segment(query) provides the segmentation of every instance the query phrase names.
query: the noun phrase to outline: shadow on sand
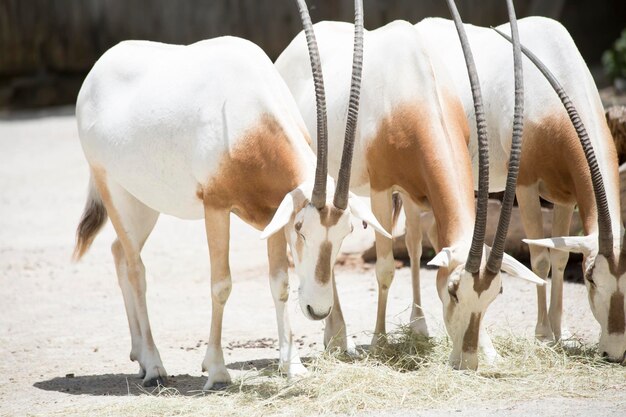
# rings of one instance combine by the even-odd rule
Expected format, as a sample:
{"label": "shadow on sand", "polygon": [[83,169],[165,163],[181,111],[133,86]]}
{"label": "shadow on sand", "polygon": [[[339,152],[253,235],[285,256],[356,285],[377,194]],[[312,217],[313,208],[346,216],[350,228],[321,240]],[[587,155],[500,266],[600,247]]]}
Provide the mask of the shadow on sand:
{"label": "shadow on sand", "polygon": [[[32,386],[47,391],[55,391],[75,395],[114,396],[121,396],[151,394],[175,393],[185,396],[196,396],[205,393],[202,389],[207,380],[206,376],[192,376],[187,374],[181,375],[169,376],[166,385],[166,390],[162,387],[143,387],[141,378],[134,374],[103,374],[101,375],[83,375],[58,377],[43,381],[37,382]],[[258,371],[261,376],[279,376],[278,359],[258,359],[227,364],[227,368],[238,371]],[[310,363],[311,358],[301,358],[304,364]]]}
{"label": "shadow on sand", "polygon": [[[142,387],[142,379],[135,374],[103,374],[101,375],[87,375],[71,377],[60,377],[54,378],[44,381],[36,382],[33,386],[40,389],[48,391],[55,391],[75,395],[114,396],[129,396],[147,394],[159,394],[163,389],[159,387]],[[176,375],[168,377],[167,388],[174,388],[180,395],[187,396],[202,395],[202,388],[206,380],[206,376]]]}

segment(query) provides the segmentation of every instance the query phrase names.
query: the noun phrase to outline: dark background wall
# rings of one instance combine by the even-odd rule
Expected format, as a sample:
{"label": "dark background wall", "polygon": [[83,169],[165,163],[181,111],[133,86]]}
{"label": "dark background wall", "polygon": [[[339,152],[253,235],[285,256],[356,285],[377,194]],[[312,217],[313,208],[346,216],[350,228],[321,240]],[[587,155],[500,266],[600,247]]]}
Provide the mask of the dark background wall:
{"label": "dark background wall", "polygon": [[[294,0],[0,0],[0,108],[21,108],[73,103],[84,77],[98,57],[111,46],[124,39],[144,39],[183,44],[227,34],[244,37],[258,43],[273,60],[301,28]],[[568,28],[588,63],[594,65],[598,64],[602,51],[606,50],[626,25],[626,0],[515,0],[518,16],[543,15],[557,18]],[[373,29],[397,18],[415,22],[429,16],[449,17],[445,0],[364,0],[366,28]],[[506,4],[504,0],[456,0],[464,21],[481,25],[495,25],[506,21]],[[308,0],[313,20],[353,20],[353,3],[349,0]]]}

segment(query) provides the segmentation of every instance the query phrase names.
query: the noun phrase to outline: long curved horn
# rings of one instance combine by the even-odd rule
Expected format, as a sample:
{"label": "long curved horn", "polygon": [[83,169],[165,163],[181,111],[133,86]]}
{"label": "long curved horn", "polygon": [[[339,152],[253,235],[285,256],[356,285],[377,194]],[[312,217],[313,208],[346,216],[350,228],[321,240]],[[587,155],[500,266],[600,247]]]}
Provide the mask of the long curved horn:
{"label": "long curved horn", "polygon": [[472,91],[476,118],[479,156],[479,178],[478,197],[475,222],[471,248],[464,268],[471,273],[478,273],[481,265],[487,218],[488,197],[489,185],[489,163],[487,129],[486,121],[483,108],[482,97],[478,75],[469,43],[465,30],[456,6],[454,0],[446,0],[455,24],[464,55]]}
{"label": "long curved horn", "polygon": [[319,52],[311,20],[305,0],[296,0],[299,10],[302,23],[306,37],[311,64],[316,98],[317,120],[317,161],[314,186],[313,188],[311,202],[316,208],[321,209],[326,205],[327,163],[327,144],[328,140],[326,107],[324,83]]}
{"label": "long curved horn", "polygon": [[[522,45],[521,50],[546,78],[561,100],[576,131],[583,148],[584,153],[589,166],[597,206],[599,234],[598,240],[599,246],[599,253],[610,259],[613,259],[613,238],[610,214],[605,190],[601,174],[590,139],[576,109],[558,81],[545,65],[530,51]],[[496,28],[491,28],[510,42],[511,38]]]}
{"label": "long curved horn", "polygon": [[516,186],[520,162],[523,130],[524,96],[522,62],[521,49],[517,24],[514,6],[512,0],[507,0],[507,5],[512,36],[515,86],[515,97],[512,140],[507,179],[498,225],[492,248],[485,268],[494,275],[500,272],[504,250],[505,243],[515,196]]}
{"label": "long curved horn", "polygon": [[360,91],[363,57],[363,9],[362,0],[355,0],[355,20],[354,27],[355,31],[353,57],[352,75],[349,105],[342,158],[333,202],[334,206],[340,209],[345,210],[347,206],[350,181],[351,166],[356,129],[359,106]]}

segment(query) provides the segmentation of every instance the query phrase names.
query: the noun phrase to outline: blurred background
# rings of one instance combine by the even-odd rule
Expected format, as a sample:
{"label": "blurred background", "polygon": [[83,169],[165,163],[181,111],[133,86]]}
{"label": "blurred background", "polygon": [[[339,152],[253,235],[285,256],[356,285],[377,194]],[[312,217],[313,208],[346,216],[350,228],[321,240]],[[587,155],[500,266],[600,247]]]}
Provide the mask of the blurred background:
{"label": "blurred background", "polygon": [[[125,39],[144,39],[172,43],[185,44],[222,35],[235,35],[251,40],[261,46],[274,60],[301,28],[294,0],[0,0],[0,109],[11,110],[73,104],[83,79],[94,63],[108,48]],[[615,76],[607,77],[602,65],[602,53],[611,47],[626,25],[626,0],[515,0],[518,17],[541,15],[558,19],[569,30],[601,87],[609,85]],[[364,0],[366,28],[373,29],[399,18],[414,22],[429,16],[449,17],[445,0]],[[456,0],[464,22],[485,26],[501,24],[507,20],[505,0]],[[313,21],[328,20],[352,21],[354,4],[348,0],[308,0]],[[605,65],[617,67],[617,74],[622,70],[615,58],[607,57]]]}

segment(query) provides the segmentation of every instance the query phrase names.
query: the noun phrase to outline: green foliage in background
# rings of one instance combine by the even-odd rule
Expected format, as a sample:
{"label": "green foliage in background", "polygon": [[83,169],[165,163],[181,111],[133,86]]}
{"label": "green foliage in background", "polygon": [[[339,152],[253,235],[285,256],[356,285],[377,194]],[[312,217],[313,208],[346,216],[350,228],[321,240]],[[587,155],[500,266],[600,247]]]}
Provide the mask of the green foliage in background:
{"label": "green foliage in background", "polygon": [[622,31],[621,36],[615,41],[615,42],[612,48],[603,53],[602,60],[603,65],[606,72],[613,81],[618,78],[622,78],[626,79],[626,29]]}

